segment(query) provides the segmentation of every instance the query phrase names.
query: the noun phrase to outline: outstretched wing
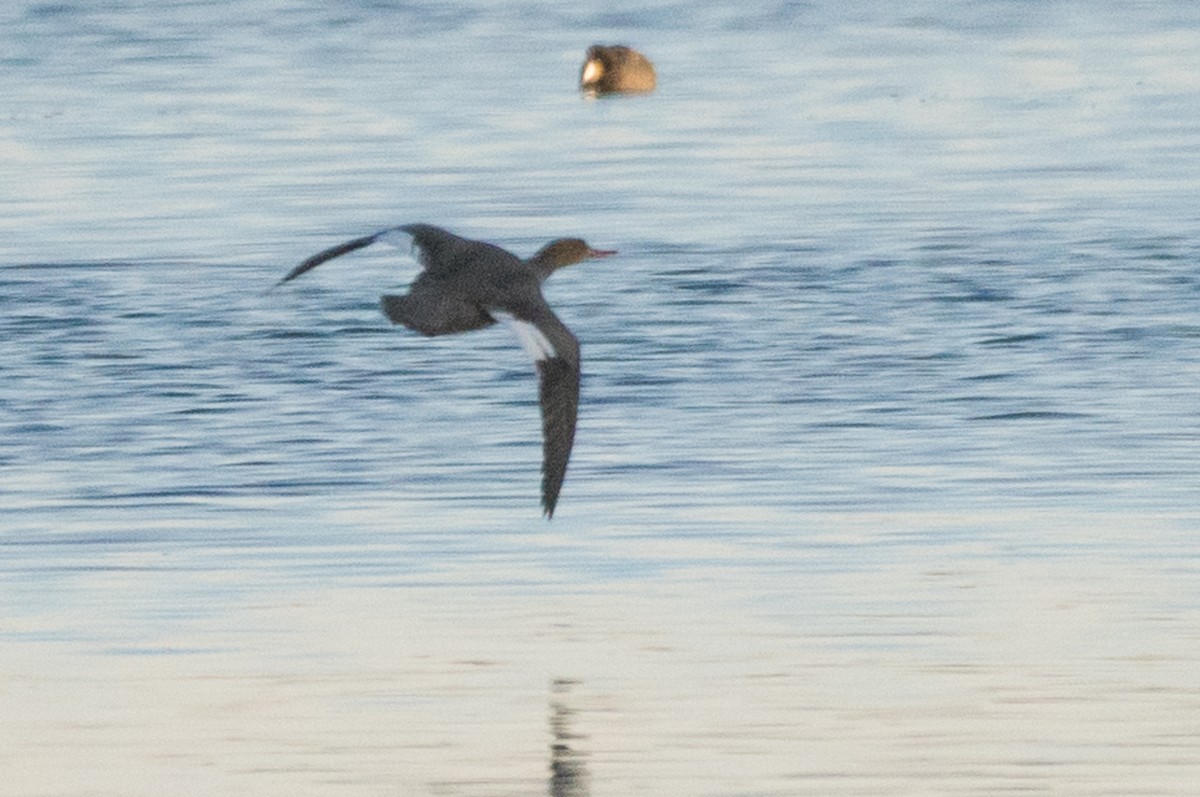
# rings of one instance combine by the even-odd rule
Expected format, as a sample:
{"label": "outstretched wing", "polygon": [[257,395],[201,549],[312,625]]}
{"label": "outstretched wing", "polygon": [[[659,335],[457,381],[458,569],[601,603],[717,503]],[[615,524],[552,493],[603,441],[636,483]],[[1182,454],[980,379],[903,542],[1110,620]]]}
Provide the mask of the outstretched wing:
{"label": "outstretched wing", "polygon": [[373,244],[384,235],[393,230],[386,230],[342,243],[322,251],[308,258],[302,262],[281,279],[276,285],[281,285],[330,260]]}
{"label": "outstretched wing", "polygon": [[574,440],[577,417],[580,383],[580,373],[578,366],[561,359],[553,358],[537,362],[540,379],[539,396],[543,426],[542,506],[547,517],[552,517],[564,479]]}
{"label": "outstretched wing", "polygon": [[330,260],[380,242],[401,246],[401,241],[408,243],[410,238],[419,260],[424,268],[428,269],[436,253],[463,240],[446,231],[431,225],[421,224],[413,224],[388,228],[375,233],[348,241],[329,248],[311,256],[298,265],[279,281],[276,286],[283,284]]}
{"label": "outstretched wing", "polygon": [[580,388],[580,348],[576,338],[544,303],[533,307],[511,308],[490,311],[492,316],[504,321],[513,329],[526,352],[534,359],[539,376],[539,402],[541,410],[543,435],[542,504],[546,517],[552,517],[565,476],[575,436]]}

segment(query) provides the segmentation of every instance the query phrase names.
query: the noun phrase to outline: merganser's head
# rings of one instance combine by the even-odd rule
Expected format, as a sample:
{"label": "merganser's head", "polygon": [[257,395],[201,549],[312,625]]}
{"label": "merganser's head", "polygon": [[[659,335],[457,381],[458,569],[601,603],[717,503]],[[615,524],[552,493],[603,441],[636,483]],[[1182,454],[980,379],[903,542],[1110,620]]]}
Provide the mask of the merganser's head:
{"label": "merganser's head", "polygon": [[616,250],[600,250],[594,249],[581,239],[575,238],[561,238],[547,244],[530,259],[531,263],[547,274],[557,269],[578,263],[586,260],[607,257],[617,254]]}

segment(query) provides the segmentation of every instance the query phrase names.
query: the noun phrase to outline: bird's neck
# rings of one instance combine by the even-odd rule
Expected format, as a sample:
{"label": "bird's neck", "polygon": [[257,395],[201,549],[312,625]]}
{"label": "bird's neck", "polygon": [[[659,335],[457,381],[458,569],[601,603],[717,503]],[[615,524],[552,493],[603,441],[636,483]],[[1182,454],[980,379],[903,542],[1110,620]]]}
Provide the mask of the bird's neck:
{"label": "bird's neck", "polygon": [[528,263],[538,275],[540,281],[543,281],[556,271],[568,264],[560,262],[551,256],[546,256],[540,252],[533,257],[529,259]]}

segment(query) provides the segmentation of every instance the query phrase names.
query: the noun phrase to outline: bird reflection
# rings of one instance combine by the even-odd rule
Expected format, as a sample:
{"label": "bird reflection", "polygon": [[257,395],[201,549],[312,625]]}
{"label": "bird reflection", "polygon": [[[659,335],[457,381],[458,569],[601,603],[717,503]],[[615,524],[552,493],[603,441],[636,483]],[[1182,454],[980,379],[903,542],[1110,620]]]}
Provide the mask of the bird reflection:
{"label": "bird reflection", "polygon": [[579,740],[587,738],[572,732],[571,721],[576,712],[568,705],[569,692],[579,682],[567,679],[556,679],[551,683],[550,722],[553,738],[551,746],[549,793],[552,797],[587,797],[590,793],[589,778],[586,766],[586,754],[576,746]]}

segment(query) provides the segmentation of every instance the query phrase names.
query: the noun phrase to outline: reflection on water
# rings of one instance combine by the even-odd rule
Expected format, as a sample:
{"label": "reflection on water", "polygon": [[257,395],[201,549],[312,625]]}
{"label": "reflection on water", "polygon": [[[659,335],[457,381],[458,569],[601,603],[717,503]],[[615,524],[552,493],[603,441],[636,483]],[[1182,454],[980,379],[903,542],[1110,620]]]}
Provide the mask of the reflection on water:
{"label": "reflection on water", "polygon": [[589,779],[586,763],[586,754],[579,746],[584,737],[572,732],[572,723],[576,711],[571,708],[569,700],[571,691],[577,682],[565,679],[555,679],[551,685],[550,722],[553,739],[551,746],[550,777],[549,791],[552,797],[586,797],[590,794]]}
{"label": "reflection on water", "polygon": [[[0,793],[141,797],[166,793],[495,797],[536,794],[812,795],[1187,795],[1199,780],[1200,500],[1196,385],[1200,377],[1200,158],[1196,157],[1200,4],[1039,3],[644,3],[636,5],[239,2],[8,4],[0,17],[0,607]],[[265,289],[322,243],[417,220],[437,223],[524,253],[559,235],[580,235],[622,255],[555,275],[546,294],[583,344],[583,397],[572,469],[552,523],[536,512],[540,451],[527,362],[503,331],[432,341],[389,327],[376,297],[410,281],[416,264],[393,251],[355,253],[285,293]],[[580,53],[592,41],[626,41],[654,55],[659,88],[637,101],[585,102],[577,91]]]}

